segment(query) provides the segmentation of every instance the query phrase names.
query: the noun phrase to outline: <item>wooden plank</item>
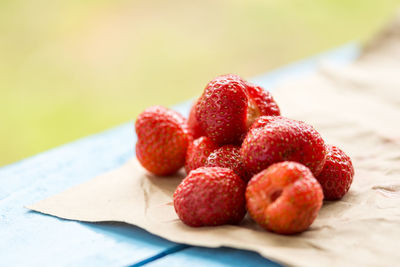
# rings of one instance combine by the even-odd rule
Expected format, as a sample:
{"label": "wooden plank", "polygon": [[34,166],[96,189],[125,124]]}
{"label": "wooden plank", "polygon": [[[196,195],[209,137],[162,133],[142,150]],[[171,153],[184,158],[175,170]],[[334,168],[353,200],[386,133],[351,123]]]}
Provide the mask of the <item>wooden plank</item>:
{"label": "wooden plank", "polygon": [[111,130],[52,150],[21,162],[0,169],[0,236],[2,240],[0,244],[0,257],[2,266],[45,266],[64,265],[85,266],[89,265],[98,266],[117,266],[126,265],[145,259],[172,247],[176,244],[150,234],[139,228],[122,224],[93,224],[68,221],[28,211],[24,206],[66,189],[73,185],[78,184],[95,176],[118,167],[133,155],[135,138],[132,124],[130,123]]}
{"label": "wooden plank", "polygon": [[254,252],[247,251],[229,248],[220,248],[216,249],[199,247],[191,247],[173,254],[168,255],[162,258],[145,265],[151,267],[168,266],[168,267],[179,266],[202,267],[205,266],[209,267],[230,266],[234,267],[253,266],[278,267],[279,264],[264,258]]}

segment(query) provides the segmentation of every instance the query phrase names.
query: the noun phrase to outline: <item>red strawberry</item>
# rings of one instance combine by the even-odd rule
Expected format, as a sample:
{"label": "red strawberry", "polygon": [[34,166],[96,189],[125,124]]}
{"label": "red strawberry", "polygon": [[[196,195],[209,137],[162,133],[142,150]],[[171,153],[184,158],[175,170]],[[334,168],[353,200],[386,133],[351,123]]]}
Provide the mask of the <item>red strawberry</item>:
{"label": "red strawberry", "polygon": [[204,136],[197,139],[190,143],[186,154],[185,167],[186,172],[188,173],[192,170],[205,166],[207,159],[211,152],[212,152],[219,147],[213,142],[212,142],[210,138]]}
{"label": "red strawberry", "polygon": [[210,82],[207,85],[202,96],[198,100],[196,111],[196,117],[207,136],[220,145],[232,143],[238,143],[241,137],[247,130],[246,120],[247,116],[248,98],[246,87],[243,81],[237,75],[224,75],[216,78]]}
{"label": "red strawberry", "polygon": [[136,146],[136,154],[137,158],[144,168],[150,172],[157,175],[169,175],[174,173],[184,165],[186,152],[188,145],[193,139],[185,118],[176,112],[160,106],[149,107],[139,115],[135,123],[135,127],[138,139]]}
{"label": "red strawberry", "polygon": [[325,164],[321,173],[316,177],[323,189],[324,195],[325,200],[336,200],[342,198],[348,191],[352,183],[354,174],[354,170],[351,159],[340,149],[337,146],[327,145],[327,155]]}
{"label": "red strawberry", "polygon": [[284,120],[288,119],[286,117],[278,116],[260,116],[252,125],[249,130],[250,131],[254,129],[261,128],[265,126],[273,121],[280,120]]}
{"label": "red strawberry", "polygon": [[325,162],[326,153],[324,141],[318,132],[311,126],[303,122],[298,121],[282,117],[260,117],[246,136],[241,148],[241,155],[244,163],[250,173],[254,175],[274,163],[284,161],[294,161],[299,162],[305,165],[316,175],[320,173]]}
{"label": "red strawberry", "polygon": [[261,87],[249,82],[246,82],[247,90],[252,103],[254,107],[253,109],[254,115],[247,119],[250,126],[254,120],[261,116],[280,116],[280,111],[279,107],[275,101],[270,93],[266,91]]}
{"label": "red strawberry", "polygon": [[197,101],[196,101],[191,108],[190,113],[188,119],[188,123],[189,127],[191,130],[195,139],[205,135],[205,134],[198,121],[195,115],[196,111],[196,107]]}
{"label": "red strawberry", "polygon": [[203,95],[199,98],[196,109],[196,118],[207,136],[220,145],[229,144],[239,144],[246,133],[248,129],[256,118],[261,115],[274,115],[279,114],[279,109],[271,96],[260,88],[244,81],[241,77],[231,74],[220,76],[208,83],[204,91]]}
{"label": "red strawberry", "polygon": [[281,162],[272,165],[252,178],[249,182],[246,191],[247,209],[250,215],[259,225],[268,230],[282,234],[292,234],[304,231],[310,226],[315,219],[322,205],[323,195],[322,188],[309,169],[300,163],[292,162]]}
{"label": "red strawberry", "polygon": [[213,151],[208,157],[207,161],[205,165],[207,167],[220,167],[232,169],[234,172],[246,182],[251,178],[246,171],[245,167],[242,161],[240,154],[240,147],[231,145],[226,145]]}
{"label": "red strawberry", "polygon": [[186,224],[193,227],[208,226],[213,226],[227,224],[238,224],[243,218],[245,214],[245,184],[231,169],[216,167],[202,167],[190,172],[177,188],[174,194],[174,207],[177,214],[182,221]]}

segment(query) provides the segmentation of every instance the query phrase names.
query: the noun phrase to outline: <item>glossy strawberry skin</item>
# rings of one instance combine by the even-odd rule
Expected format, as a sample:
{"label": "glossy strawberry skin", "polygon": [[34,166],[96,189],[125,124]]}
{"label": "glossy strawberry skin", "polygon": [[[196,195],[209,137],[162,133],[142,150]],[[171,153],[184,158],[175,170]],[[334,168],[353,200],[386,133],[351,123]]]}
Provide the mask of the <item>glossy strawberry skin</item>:
{"label": "glossy strawberry skin", "polygon": [[138,139],[136,145],[136,156],[141,165],[150,172],[157,175],[171,175],[181,168],[184,164],[187,147],[192,140],[192,135],[190,131],[185,118],[176,112],[160,106],[149,107],[139,115],[135,123],[135,128]]}
{"label": "glossy strawberry skin", "polygon": [[196,111],[196,117],[206,135],[219,145],[230,144],[236,144],[240,143],[240,140],[247,130],[246,117],[247,119],[248,96],[245,83],[243,81],[239,76],[229,74],[220,76],[208,83],[202,95],[197,102]]}
{"label": "glossy strawberry skin", "polygon": [[[256,119],[260,116],[275,116],[280,115],[280,110],[272,95],[261,87],[246,81],[238,75],[230,74],[219,76],[207,84],[203,94],[199,99],[195,111],[195,118],[193,118],[192,111],[189,120],[191,125],[195,125],[192,128],[201,135],[209,136],[212,140],[220,145],[231,144],[240,144],[248,130]],[[199,126],[195,126],[197,121]]]}
{"label": "glossy strawberry skin", "polygon": [[280,110],[278,105],[275,101],[270,92],[266,91],[262,87],[249,82],[246,82],[246,86],[249,96],[254,102],[258,108],[259,112],[259,116],[279,116],[280,114]]}
{"label": "glossy strawberry skin", "polygon": [[337,200],[342,198],[348,191],[352,183],[354,175],[354,169],[350,157],[345,154],[340,148],[331,145],[327,145],[327,155],[325,164],[321,173],[316,177],[323,189],[324,195],[325,200]]}
{"label": "glossy strawberry skin", "polygon": [[214,226],[226,224],[238,224],[243,218],[245,214],[245,183],[231,170],[226,168],[212,167],[202,167],[190,172],[177,188],[174,194],[174,207],[177,214],[181,221],[187,225],[194,227],[209,226]]}
{"label": "glossy strawberry skin", "polygon": [[205,166],[208,167],[220,167],[232,169],[234,172],[246,182],[251,178],[247,172],[245,167],[242,161],[240,153],[240,147],[231,145],[225,145],[213,151],[208,157]]}
{"label": "glossy strawberry skin", "polygon": [[260,116],[252,125],[249,131],[254,130],[252,129],[262,128],[268,124],[277,120],[284,120],[288,119],[286,117],[278,116]]}
{"label": "glossy strawberry skin", "polygon": [[199,138],[190,143],[187,150],[185,162],[185,167],[186,173],[189,173],[190,171],[206,165],[208,156],[216,149],[219,147],[209,138],[204,136],[203,136]]}
{"label": "glossy strawberry skin", "polygon": [[304,164],[312,171],[314,175],[318,175],[321,171],[325,162],[326,152],[324,141],[318,132],[311,126],[303,122],[298,121],[282,117],[260,117],[253,125],[243,142],[241,149],[241,155],[244,163],[248,171],[253,175],[263,170],[274,163],[284,161],[295,161]]}
{"label": "glossy strawberry skin", "polygon": [[281,234],[295,234],[306,230],[313,222],[317,216],[322,205],[323,197],[323,193],[322,188],[309,169],[303,165],[296,162],[281,162],[272,165],[252,178],[249,182],[246,191],[246,204],[250,217],[262,227],[268,230]]}
{"label": "glossy strawberry skin", "polygon": [[192,106],[189,114],[188,121],[189,128],[191,129],[193,136],[194,139],[196,139],[202,136],[204,136],[206,135],[198,121],[195,114],[196,114],[196,109],[197,99]]}

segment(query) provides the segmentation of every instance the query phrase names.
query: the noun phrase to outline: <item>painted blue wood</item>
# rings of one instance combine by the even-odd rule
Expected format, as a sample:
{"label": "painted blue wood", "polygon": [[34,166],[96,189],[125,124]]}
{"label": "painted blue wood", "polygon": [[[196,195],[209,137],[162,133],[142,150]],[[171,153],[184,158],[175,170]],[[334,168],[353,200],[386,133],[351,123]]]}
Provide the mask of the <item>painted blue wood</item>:
{"label": "painted blue wood", "polygon": [[202,266],[213,267],[229,266],[233,267],[254,266],[277,267],[281,266],[281,265],[262,257],[258,254],[254,252],[228,248],[220,248],[216,249],[199,247],[191,247],[177,253],[168,255],[156,261],[153,261],[145,266],[154,267],[166,266],[171,267],[177,266],[204,267]]}
{"label": "painted blue wood", "polygon": [[73,185],[80,183],[106,171],[111,170],[121,165],[133,155],[134,136],[132,124],[127,124],[101,134],[86,138],[1,169],[0,170],[0,266],[52,266],[56,265],[93,266],[117,266],[126,265],[145,259],[176,245],[176,244],[150,234],[139,228],[121,224],[91,224],[63,220],[28,211],[23,206],[34,202],[64,190]]}
{"label": "painted blue wood", "polygon": [[[132,123],[128,123],[102,133],[85,138],[2,168],[0,170],[0,265],[9,266],[51,266],[55,265],[92,266],[118,266],[138,263],[176,265],[194,264],[199,266],[208,265],[218,266],[233,265],[254,265],[277,266],[252,252],[224,248],[212,249],[193,247],[185,247],[150,234],[139,228],[118,223],[108,223],[94,224],[69,221],[28,211],[24,206],[64,190],[72,186],[83,182],[95,176],[118,167],[133,155],[133,148],[136,139]],[[340,64],[353,60],[358,54],[358,47],[355,43],[288,66],[252,79],[268,89],[285,80],[314,70],[318,63],[323,59]],[[184,114],[188,114],[191,100],[174,107],[174,109]]]}
{"label": "painted blue wood", "polygon": [[184,244],[180,244],[178,245],[173,247],[155,255],[151,257],[141,261],[135,263],[129,266],[130,267],[138,267],[142,266],[147,265],[164,257],[171,255],[175,253],[191,247],[192,246]]}

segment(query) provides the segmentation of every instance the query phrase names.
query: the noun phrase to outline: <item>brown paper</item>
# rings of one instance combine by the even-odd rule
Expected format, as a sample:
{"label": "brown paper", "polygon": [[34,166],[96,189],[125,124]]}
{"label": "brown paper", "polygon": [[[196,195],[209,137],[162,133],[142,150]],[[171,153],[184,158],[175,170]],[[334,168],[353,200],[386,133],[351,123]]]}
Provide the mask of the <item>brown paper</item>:
{"label": "brown paper", "polygon": [[229,226],[194,228],[186,226],[178,220],[172,204],[172,195],[183,174],[167,178],[157,178],[145,172],[134,159],[119,169],[102,175],[57,195],[36,203],[29,209],[67,219],[92,222],[107,221],[118,221],[136,225],[152,233],[176,242],[209,247],[225,246],[255,251],[266,257],[286,265],[307,266],[398,266],[400,260],[400,148],[400,18],[368,45],[358,60],[349,66],[343,67],[322,66],[316,75],[301,78],[274,89],[274,95],[285,116],[306,121],[316,127],[320,131],[327,143],[338,145],[352,157],[355,168],[354,182],[349,192],[341,201],[325,203],[318,217],[309,230],[301,234],[293,236],[283,236],[264,231],[247,217],[240,226]]}

